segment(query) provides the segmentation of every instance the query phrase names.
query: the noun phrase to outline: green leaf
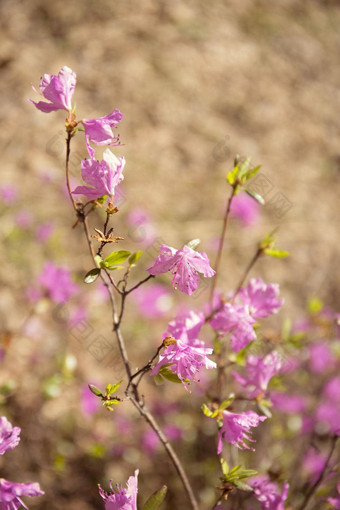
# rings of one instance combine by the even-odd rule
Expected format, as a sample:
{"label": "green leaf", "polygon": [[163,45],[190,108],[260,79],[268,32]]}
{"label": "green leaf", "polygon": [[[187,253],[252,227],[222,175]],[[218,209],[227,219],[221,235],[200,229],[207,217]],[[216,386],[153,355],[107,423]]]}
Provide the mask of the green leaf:
{"label": "green leaf", "polygon": [[90,284],[94,282],[98,277],[100,273],[100,269],[98,268],[93,268],[86,274],[84,278],[84,282],[87,284]]}
{"label": "green leaf", "polygon": [[245,192],[253,198],[259,203],[262,205],[265,205],[265,201],[263,197],[257,193],[251,190],[246,188],[245,191]]}
{"label": "green leaf", "polygon": [[243,482],[235,481],[234,484],[237,488],[244,491],[251,492],[253,491],[253,488],[249,485]]}
{"label": "green leaf", "polygon": [[224,477],[228,477],[227,476],[229,472],[229,467],[227,462],[222,458],[220,459],[221,465],[221,467]]}
{"label": "green leaf", "polygon": [[253,177],[257,174],[260,169],[262,165],[257,165],[257,166],[249,170],[246,175],[246,181],[250,180]]}
{"label": "green leaf", "polygon": [[95,255],[94,260],[98,269],[100,266],[101,268],[102,260],[100,255]]}
{"label": "green leaf", "polygon": [[112,253],[104,259],[104,264],[105,262],[106,267],[111,266],[116,266],[122,263],[131,255],[131,251],[122,250],[117,251]]}
{"label": "green leaf", "polygon": [[122,381],[121,379],[118,383],[114,384],[108,384],[106,388],[106,396],[110,396],[110,395],[115,393],[119,388],[122,383]]}
{"label": "green leaf", "polygon": [[236,164],[232,170],[227,173],[226,179],[228,183],[232,186],[235,184],[239,171],[239,168],[237,164]]}
{"label": "green leaf", "polygon": [[203,403],[201,407],[202,410],[205,416],[210,417],[212,417],[213,412],[209,409],[207,405]]}
{"label": "green leaf", "polygon": [[195,239],[191,240],[191,241],[187,243],[187,246],[192,249],[195,250],[196,248],[200,243],[201,242],[200,239]]}
{"label": "green leaf", "polygon": [[91,392],[95,395],[99,397],[103,397],[104,396],[100,389],[94,385],[93,384],[89,384],[88,386]]}
{"label": "green leaf", "polygon": [[272,414],[267,405],[262,401],[263,402],[258,402],[258,407],[261,412],[268,418],[270,419],[272,416]]}
{"label": "green leaf", "polygon": [[104,263],[102,264],[104,264],[106,269],[111,271],[112,270],[117,270],[124,269],[124,266],[113,266],[107,265]]}
{"label": "green leaf", "polygon": [[273,248],[266,248],[265,250],[264,248],[264,253],[270,256],[278,258],[284,258],[290,256],[290,254],[289,252]]}
{"label": "green leaf", "polygon": [[142,509],[143,510],[158,510],[160,506],[163,502],[165,498],[167,491],[167,487],[165,486],[164,485],[161,489],[152,494],[144,505]]}
{"label": "green leaf", "polygon": [[235,396],[236,395],[232,394],[230,395],[229,395],[228,399],[224,400],[219,407],[220,407],[221,410],[225,410],[227,408],[231,405],[235,398]]}
{"label": "green leaf", "polygon": [[164,384],[164,380],[162,376],[158,374],[154,376],[153,377],[154,381],[157,386],[163,385]]}
{"label": "green leaf", "polygon": [[138,251],[133,253],[132,254],[129,258],[128,263],[130,267],[131,267],[135,266],[140,257],[141,257],[143,253],[142,251]]}
{"label": "green leaf", "polygon": [[164,366],[160,369],[159,374],[160,375],[171,382],[179,384],[183,383],[182,382],[176,374],[172,372],[172,371],[169,367],[165,366]]}

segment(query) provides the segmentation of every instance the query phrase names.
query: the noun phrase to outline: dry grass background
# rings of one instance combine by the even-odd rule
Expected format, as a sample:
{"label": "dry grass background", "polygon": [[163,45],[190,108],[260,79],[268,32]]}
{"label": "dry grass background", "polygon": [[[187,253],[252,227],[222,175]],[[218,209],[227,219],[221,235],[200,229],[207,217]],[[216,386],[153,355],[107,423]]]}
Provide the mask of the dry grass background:
{"label": "dry grass background", "polygon": [[[201,237],[203,249],[211,254],[211,241],[220,232],[222,207],[228,192],[224,179],[236,153],[251,157],[254,163],[263,165],[261,172],[273,185],[271,197],[280,191],[293,206],[281,218],[267,205],[256,228],[240,232],[236,224],[231,225],[227,239],[223,280],[229,288],[237,282],[259,239],[279,225],[279,246],[292,252],[291,258],[284,261],[262,260],[253,273],[280,284],[287,304],[282,316],[299,317],[309,295],[318,294],[330,307],[339,303],[339,251],[338,242],[340,173],[339,122],[340,93],[339,89],[340,5],[339,1],[279,0],[274,3],[246,0],[179,1],[91,0],[76,1],[1,0],[0,7],[1,132],[1,182],[11,182],[19,186],[22,206],[31,210],[40,221],[52,220],[58,227],[58,240],[49,248],[23,238],[18,243],[8,243],[13,227],[12,217],[2,210],[2,284],[0,309],[6,329],[15,329],[25,315],[25,301],[20,291],[37,275],[45,258],[53,258],[81,271],[88,269],[89,260],[80,231],[71,231],[70,211],[60,192],[63,175],[63,113],[44,115],[34,109],[26,100],[35,96],[29,84],[37,84],[42,73],[57,73],[61,66],[67,65],[77,72],[78,82],[75,95],[78,118],[102,116],[118,108],[126,115],[119,131],[124,145],[115,152],[126,157],[123,212],[135,206],[145,207],[151,212],[161,236],[171,245],[178,246],[192,238]],[[41,172],[50,172],[52,184],[42,183]],[[83,503],[75,498],[70,509],[86,509]],[[84,145],[75,142],[76,154],[84,155]]]}

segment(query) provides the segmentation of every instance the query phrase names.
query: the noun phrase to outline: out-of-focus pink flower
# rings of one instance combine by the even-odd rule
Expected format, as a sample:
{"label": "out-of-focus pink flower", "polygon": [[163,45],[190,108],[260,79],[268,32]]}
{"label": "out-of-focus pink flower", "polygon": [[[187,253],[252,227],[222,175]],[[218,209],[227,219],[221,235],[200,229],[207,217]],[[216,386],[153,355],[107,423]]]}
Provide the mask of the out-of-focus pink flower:
{"label": "out-of-focus pink flower", "polygon": [[[142,445],[147,453],[154,454],[158,449],[161,445],[159,438],[156,433],[152,429],[148,429],[145,433],[142,439]],[[168,425],[164,427],[164,432],[167,438],[172,441],[177,441],[181,439],[182,433],[181,429],[173,425]]]}
{"label": "out-of-focus pink flower", "polygon": [[138,477],[139,470],[136,470],[134,476],[129,477],[127,484],[127,488],[125,489],[120,485],[116,485],[115,490],[112,486],[112,484],[110,481],[110,486],[111,492],[106,492],[102,489],[100,485],[98,486],[100,495],[105,503],[105,510],[137,510]]}
{"label": "out-of-focus pink flower", "polygon": [[338,495],[334,498],[328,498],[327,501],[332,505],[335,510],[340,510],[340,481],[337,485],[337,489]]}
{"label": "out-of-focus pink flower", "polygon": [[276,409],[283,412],[290,414],[301,413],[306,410],[307,406],[307,402],[304,396],[298,395],[286,394],[288,393],[271,392],[271,401]]}
{"label": "out-of-focus pink flower", "polygon": [[16,483],[8,481],[3,478],[0,478],[0,506],[1,510],[17,510],[22,507],[28,510],[28,508],[21,499],[22,496],[36,497],[45,493],[39,489],[41,488],[38,483]]}
{"label": "out-of-focus pink flower", "polygon": [[88,314],[87,309],[83,306],[79,306],[75,308],[73,308],[70,312],[70,316],[68,320],[68,324],[71,328],[75,326],[81,322],[84,322],[86,319]]}
{"label": "out-of-focus pink flower", "polygon": [[95,200],[105,195],[114,196],[115,189],[124,178],[123,171],[125,164],[125,159],[122,157],[117,158],[109,149],[106,149],[103,154],[103,158],[101,162],[91,159],[82,160],[81,167],[82,178],[90,186],[79,186],[71,193],[85,195],[90,200]]}
{"label": "out-of-focus pink flower", "polygon": [[173,274],[172,286],[189,295],[191,295],[197,289],[199,281],[199,272],[205,277],[210,277],[214,276],[215,272],[210,266],[209,260],[205,252],[200,253],[185,245],[182,250],[177,250],[164,244],[160,246],[160,253],[152,267],[146,270],[151,274],[155,275],[171,271]]}
{"label": "out-of-focus pink flower", "polygon": [[218,441],[217,454],[222,453],[223,440],[241,449],[255,450],[247,445],[245,441],[254,442],[254,441],[251,437],[250,428],[258,426],[260,422],[266,420],[266,416],[261,416],[253,411],[249,411],[239,414],[225,410],[223,413],[223,423],[218,434]]}
{"label": "out-of-focus pink flower", "polygon": [[315,418],[318,425],[318,429],[323,433],[332,434],[340,436],[340,407],[339,403],[334,402],[330,400],[326,400],[321,402],[318,406],[315,413]]}
{"label": "out-of-focus pink flower", "polygon": [[201,329],[205,322],[204,315],[200,312],[196,312],[192,310],[182,312],[173,320],[169,322],[167,329],[167,333],[165,333],[164,338],[169,335],[173,337],[177,340],[182,340],[190,344],[191,341],[195,341],[198,337]]}
{"label": "out-of-focus pink flower", "polygon": [[277,313],[284,301],[283,299],[278,299],[279,291],[279,284],[265,284],[261,278],[255,278],[250,280],[248,285],[240,291],[240,297],[245,305],[249,308],[249,314],[256,319],[261,318],[265,318],[272,314]]}
{"label": "out-of-focus pink flower", "polygon": [[189,381],[197,381],[197,375],[202,367],[209,369],[216,368],[216,363],[211,360],[206,356],[212,354],[213,349],[204,347],[204,341],[197,340],[197,346],[189,345],[186,341],[178,340],[164,348],[163,352],[160,353],[158,362],[150,372],[151,376],[158,374],[160,370],[164,365],[168,365],[172,372],[177,375],[184,385],[186,390]]}
{"label": "out-of-focus pink flower", "polygon": [[98,398],[91,391],[88,386],[89,385],[84,385],[81,390],[81,408],[83,415],[87,417],[91,416],[97,412],[100,406],[100,402]]}
{"label": "out-of-focus pink flower", "polygon": [[12,184],[6,184],[1,187],[0,188],[0,198],[5,205],[11,205],[17,201],[18,196],[17,187]]}
{"label": "out-of-focus pink flower", "polygon": [[18,445],[20,441],[20,435],[21,429],[18,427],[13,427],[6,417],[2,416],[0,419],[0,455],[3,455],[6,451],[14,449]]}
{"label": "out-of-focus pink flower", "polygon": [[54,229],[54,225],[50,222],[46,222],[37,226],[36,231],[36,237],[39,242],[44,243],[48,241],[51,236]]}
{"label": "out-of-focus pink flower", "polygon": [[325,468],[327,457],[323,454],[319,452],[314,448],[310,448],[312,449],[308,450],[303,460],[303,466],[304,470],[310,479],[310,483],[312,484],[316,481],[323,470]]}
{"label": "out-of-focus pink flower", "polygon": [[225,334],[231,332],[230,340],[233,351],[237,352],[248,345],[252,341],[256,339],[256,334],[253,328],[255,321],[249,314],[248,312],[241,307],[233,305],[229,303],[225,303],[220,311],[215,314],[210,323],[214,329],[221,333]]}
{"label": "out-of-focus pink flower", "polygon": [[248,356],[246,363],[246,368],[247,376],[244,377],[235,372],[232,372],[233,377],[243,386],[247,387],[250,392],[249,398],[252,398],[266,391],[270,380],[274,375],[278,373],[281,367],[281,357],[277,352],[273,352],[263,357],[252,355]]}
{"label": "out-of-focus pink flower", "polygon": [[334,376],[326,383],[323,389],[323,394],[325,398],[329,399],[334,402],[340,404],[340,376]]}
{"label": "out-of-focus pink flower", "polygon": [[270,480],[268,476],[257,476],[250,480],[249,483],[253,488],[255,497],[261,504],[262,510],[284,510],[284,503],[288,496],[289,486],[288,482],[284,482],[282,490],[282,493],[280,493],[278,485]]}
{"label": "out-of-focus pink flower", "polygon": [[25,210],[21,210],[20,212],[19,210],[15,216],[15,222],[18,227],[22,229],[26,229],[30,227],[31,226],[33,221],[33,217],[31,213],[29,211]]}
{"label": "out-of-focus pink flower", "polygon": [[[50,113],[50,112],[62,109],[68,111],[72,110],[71,100],[73,95],[76,83],[76,75],[68,66],[63,66],[57,75],[44,74],[40,82],[40,91],[44,98],[50,102],[41,101],[37,103],[29,99],[28,101],[35,105],[39,110],[45,113]],[[34,87],[32,89],[39,93]]]}
{"label": "out-of-focus pink flower", "polygon": [[172,297],[167,289],[163,285],[156,283],[146,286],[142,286],[135,290],[131,295],[131,299],[136,303],[141,314],[142,315],[151,319],[163,317],[171,308],[173,303]]}
{"label": "out-of-focus pink flower", "polygon": [[115,137],[111,128],[115,128],[122,119],[124,115],[116,108],[111,114],[95,119],[84,119],[81,121],[84,127],[87,147],[89,154],[92,160],[94,154],[94,150],[90,145],[90,141],[98,145],[120,145],[119,136]]}
{"label": "out-of-focus pink flower", "polygon": [[138,207],[131,210],[127,216],[127,221],[130,227],[128,232],[129,236],[134,242],[141,243],[141,245],[150,245],[157,236],[157,232],[155,227],[147,211],[139,207]]}
{"label": "out-of-focus pink flower", "polygon": [[254,224],[257,222],[259,214],[259,205],[256,200],[252,198],[246,193],[240,193],[234,197],[231,204],[231,208],[230,213],[232,217],[238,218],[243,226],[249,226]]}
{"label": "out-of-focus pink flower", "polygon": [[310,367],[312,371],[318,373],[322,372],[326,370],[330,370],[334,364],[334,360],[330,349],[328,345],[324,342],[317,342],[310,345],[309,348]]}
{"label": "out-of-focus pink flower", "polygon": [[76,284],[71,280],[71,276],[69,270],[65,268],[57,267],[51,262],[47,262],[44,267],[43,271],[40,275],[38,279],[39,284],[46,290],[50,298],[57,303],[65,303],[76,293],[78,288]]}

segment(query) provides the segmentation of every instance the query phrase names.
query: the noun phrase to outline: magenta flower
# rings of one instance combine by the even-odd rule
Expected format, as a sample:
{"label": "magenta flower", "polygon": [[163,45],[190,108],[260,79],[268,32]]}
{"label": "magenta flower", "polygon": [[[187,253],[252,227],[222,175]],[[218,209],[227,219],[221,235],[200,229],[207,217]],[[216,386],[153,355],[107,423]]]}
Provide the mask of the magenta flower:
{"label": "magenta flower", "polygon": [[285,393],[275,392],[271,392],[271,401],[275,409],[288,414],[299,414],[303,412],[307,409],[307,401],[305,397],[301,395],[296,395]]}
{"label": "magenta flower", "polygon": [[327,456],[313,448],[309,449],[303,459],[303,466],[304,470],[309,477],[312,484],[316,481],[326,466]]}
{"label": "magenta flower", "polygon": [[170,335],[171,336],[178,340],[182,340],[186,342],[191,345],[191,342],[196,340],[205,321],[204,316],[202,313],[191,310],[180,313],[174,320],[170,321],[167,328],[167,333],[163,336],[165,337]]}
{"label": "magenta flower", "polygon": [[88,159],[82,160],[81,165],[82,178],[90,186],[79,186],[71,193],[85,195],[90,200],[95,200],[105,195],[114,196],[115,189],[124,178],[123,171],[125,163],[125,159],[122,157],[117,158],[109,149],[106,149],[103,154],[103,158],[101,162],[93,159]]}
{"label": "magenta flower", "polygon": [[[168,365],[172,372],[177,375],[184,385],[186,390],[189,391],[187,386],[189,381],[197,381],[196,377],[202,367],[209,369],[216,368],[216,363],[211,360],[206,356],[212,354],[213,349],[204,347],[204,341],[197,340],[197,345],[190,345],[186,341],[178,340],[167,346],[159,356],[159,360],[150,373],[150,376],[157,375],[163,366]],[[195,340],[190,343],[194,344]]]}
{"label": "magenta flower", "polygon": [[4,204],[9,206],[16,202],[18,198],[18,194],[16,186],[15,186],[11,184],[6,184],[1,187],[0,188],[0,198]]}
{"label": "magenta flower", "polygon": [[131,294],[131,299],[136,303],[141,314],[148,318],[155,319],[163,316],[171,309],[173,302],[172,297],[167,289],[163,285],[156,283],[146,286],[141,286]]}
{"label": "magenta flower", "polygon": [[49,222],[44,222],[46,223],[39,224],[36,229],[36,237],[39,242],[44,243],[48,241],[52,234],[54,229],[54,225],[53,224]]}
{"label": "magenta flower", "polygon": [[328,370],[331,370],[334,364],[334,359],[332,355],[332,351],[327,343],[321,341],[313,343],[309,347],[309,357],[310,367],[313,372],[318,373]]}
{"label": "magenta flower", "polygon": [[68,269],[57,267],[51,262],[47,262],[44,267],[43,271],[40,275],[38,279],[39,284],[46,290],[50,299],[57,303],[65,303],[77,292],[77,286],[71,279],[70,273]]}
{"label": "magenta flower", "polygon": [[247,377],[244,377],[235,372],[232,372],[233,377],[243,386],[247,387],[250,392],[249,398],[253,398],[267,390],[270,379],[281,369],[281,358],[277,352],[273,352],[263,357],[252,355],[248,356],[246,363],[246,367]]}
{"label": "magenta flower", "polygon": [[16,483],[8,481],[0,477],[0,510],[17,510],[22,507],[27,510],[28,508],[21,499],[22,496],[26,496],[33,497],[45,494],[40,489],[39,483]]}
{"label": "magenta flower", "polygon": [[257,221],[259,214],[259,204],[246,193],[242,193],[235,196],[232,201],[231,206],[230,213],[232,217],[238,218],[241,222],[242,226],[248,226],[253,225]]}
{"label": "magenta flower", "polygon": [[264,421],[267,417],[263,416],[259,416],[255,411],[248,411],[238,414],[225,410],[223,413],[223,423],[218,434],[218,441],[217,454],[222,453],[222,448],[223,440],[234,445],[241,449],[255,450],[247,445],[245,441],[255,442],[250,435],[250,428],[258,426],[260,422]]}
{"label": "magenta flower", "polygon": [[336,498],[328,498],[327,501],[332,505],[335,510],[340,510],[340,481],[337,485],[337,489],[338,495],[337,494]]}
{"label": "magenta flower", "polygon": [[249,285],[240,291],[240,296],[243,302],[249,309],[249,314],[256,319],[261,318],[265,318],[272,314],[277,313],[284,301],[283,299],[279,300],[278,298],[279,292],[279,284],[265,284],[261,278],[255,278],[250,280]]}
{"label": "magenta flower", "polygon": [[0,455],[3,455],[6,451],[14,449],[20,441],[20,435],[21,429],[18,427],[13,427],[6,417],[2,416],[0,419]]}
{"label": "magenta flower", "polygon": [[[68,66],[63,66],[57,75],[44,74],[40,82],[40,90],[43,97],[50,102],[41,101],[37,103],[31,100],[28,101],[35,105],[40,111],[46,113],[50,113],[50,112],[62,109],[68,111],[72,110],[71,100],[73,95],[76,83],[76,75]],[[33,86],[33,90],[37,91]]]}
{"label": "magenta flower", "polygon": [[280,494],[278,485],[270,480],[268,476],[258,476],[249,481],[249,483],[253,488],[255,497],[261,504],[262,510],[284,510],[284,503],[288,496],[289,486],[288,482],[284,482],[283,486],[282,493]]}
{"label": "magenta flower", "polygon": [[120,145],[119,136],[115,137],[113,133],[112,128],[116,127],[118,123],[122,120],[123,114],[116,108],[111,114],[95,119],[84,119],[81,121],[84,127],[85,131],[86,143],[89,154],[92,160],[94,154],[94,150],[90,145],[90,141],[98,145]]}
{"label": "magenta flower", "polygon": [[237,352],[244,348],[252,341],[256,340],[256,334],[253,328],[255,321],[246,310],[239,306],[235,306],[229,303],[225,303],[222,310],[215,314],[210,323],[214,329],[223,334],[231,332],[230,340],[233,351]]}
{"label": "magenta flower", "polygon": [[151,274],[155,275],[171,271],[173,274],[172,284],[174,288],[190,295],[197,289],[199,281],[199,277],[198,273],[202,273],[204,277],[210,277],[214,276],[215,272],[210,266],[209,260],[205,252],[200,253],[185,245],[182,250],[177,250],[164,244],[160,246],[160,253],[152,267],[146,270]]}
{"label": "magenta flower", "polygon": [[136,470],[134,476],[130,476],[127,482],[127,488],[125,489],[120,485],[116,485],[116,489],[113,488],[111,481],[110,483],[111,493],[105,492],[98,484],[100,495],[105,503],[105,510],[137,510],[138,476],[139,470]]}

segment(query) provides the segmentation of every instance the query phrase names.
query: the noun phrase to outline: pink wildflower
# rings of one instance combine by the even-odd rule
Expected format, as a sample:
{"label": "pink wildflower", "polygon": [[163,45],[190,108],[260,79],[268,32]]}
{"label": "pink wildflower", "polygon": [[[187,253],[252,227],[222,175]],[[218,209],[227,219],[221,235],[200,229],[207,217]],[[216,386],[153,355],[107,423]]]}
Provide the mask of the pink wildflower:
{"label": "pink wildflower", "polygon": [[204,347],[204,342],[198,340],[196,345],[189,345],[186,341],[178,340],[166,347],[159,356],[159,360],[150,373],[150,376],[157,375],[163,366],[168,365],[172,372],[177,375],[184,385],[187,390],[188,381],[197,381],[196,376],[202,367],[209,369],[216,368],[216,363],[211,360],[206,356],[212,354],[213,349]]}
{"label": "pink wildflower", "polygon": [[120,145],[119,136],[114,137],[113,133],[112,128],[116,127],[118,123],[122,120],[123,114],[116,108],[111,114],[95,119],[84,119],[81,121],[84,127],[85,131],[86,143],[89,154],[92,160],[94,155],[94,151],[89,142],[91,141],[98,145]]}
{"label": "pink wildflower", "polygon": [[270,379],[281,369],[281,358],[277,352],[273,352],[263,357],[252,355],[248,356],[246,363],[246,367],[247,377],[244,377],[235,372],[232,373],[233,377],[243,386],[247,387],[250,391],[250,398],[253,398],[267,390]]}
{"label": "pink wildflower", "polygon": [[3,455],[6,451],[14,449],[20,441],[20,435],[21,429],[18,427],[13,427],[6,417],[2,416],[0,419],[0,455]]}
{"label": "pink wildflower", "polygon": [[147,270],[150,274],[155,275],[171,271],[173,274],[172,286],[189,295],[191,295],[197,289],[199,281],[199,277],[198,273],[202,273],[204,277],[210,277],[214,276],[215,272],[210,266],[209,260],[205,252],[200,253],[185,245],[182,250],[177,250],[164,244],[160,246],[160,253],[152,267]]}
{"label": "pink wildflower", "polygon": [[172,298],[167,289],[163,285],[156,283],[146,286],[142,286],[135,290],[131,295],[131,299],[135,301],[141,314],[152,319],[158,318],[163,316],[171,309],[172,303]]}
{"label": "pink wildflower", "polygon": [[116,489],[113,488],[111,482],[110,483],[111,492],[106,492],[102,489],[100,485],[98,486],[100,495],[105,503],[105,510],[137,510],[137,504],[138,482],[137,478],[138,476],[139,470],[136,470],[134,476],[130,476],[127,482],[127,488],[125,489],[120,485],[116,485]]}
{"label": "pink wildflower", "polygon": [[182,340],[190,344],[191,341],[195,341],[198,337],[201,329],[204,323],[204,317],[202,313],[198,313],[192,310],[180,313],[175,319],[169,322],[165,336],[171,336],[178,340]]}
{"label": "pink wildflower", "polygon": [[283,299],[279,300],[278,298],[279,292],[279,284],[265,284],[261,278],[255,278],[250,280],[248,285],[240,291],[240,297],[249,310],[249,314],[256,319],[261,318],[265,318],[272,314],[276,314],[283,303]]}
{"label": "pink wildflower", "polygon": [[281,495],[277,484],[271,481],[268,476],[257,476],[248,482],[253,488],[255,497],[261,504],[263,510],[284,510],[284,503],[288,496],[289,486],[288,482],[284,482],[282,491]]}
{"label": "pink wildflower", "polygon": [[17,201],[17,187],[11,184],[5,184],[7,185],[3,185],[0,189],[0,197],[2,201],[5,205],[11,205]]}
{"label": "pink wildflower", "polygon": [[[31,100],[28,101],[35,105],[40,110],[45,113],[50,113],[50,112],[62,109],[68,111],[72,110],[71,100],[73,95],[76,83],[76,75],[68,66],[63,66],[57,75],[44,74],[40,82],[40,91],[44,98],[50,102],[41,101],[37,103]],[[37,91],[33,86],[33,90]]]}
{"label": "pink wildflower", "polygon": [[322,372],[326,370],[330,370],[334,364],[334,360],[330,348],[326,343],[321,341],[322,342],[315,342],[309,346],[310,367],[313,372],[318,373]]}
{"label": "pink wildflower", "polygon": [[81,165],[82,178],[90,186],[79,186],[71,193],[85,195],[90,200],[95,200],[105,195],[114,196],[115,189],[124,178],[123,171],[125,163],[125,159],[122,157],[117,158],[109,149],[106,149],[103,154],[103,158],[101,162],[91,159],[82,160]]}
{"label": "pink wildflower", "polygon": [[56,267],[52,262],[47,262],[44,267],[43,272],[39,275],[38,281],[42,287],[46,290],[50,298],[57,303],[64,303],[77,292],[77,285],[73,282],[72,282],[70,273],[68,269]]}
{"label": "pink wildflower", "polygon": [[222,310],[216,313],[210,323],[214,329],[221,333],[225,334],[231,332],[230,340],[232,349],[237,352],[248,345],[252,341],[256,340],[256,334],[253,328],[255,321],[246,310],[239,306],[235,306],[229,303],[225,303]]}
{"label": "pink wildflower", "polygon": [[217,454],[222,453],[222,448],[223,440],[236,446],[241,449],[244,449],[255,450],[247,445],[245,441],[255,442],[250,435],[250,428],[258,426],[260,422],[265,420],[266,416],[259,416],[255,411],[249,411],[239,414],[225,410],[223,413],[223,423],[218,434],[218,441]]}
{"label": "pink wildflower", "polygon": [[21,499],[21,496],[26,496],[33,497],[38,496],[44,494],[44,492],[40,490],[39,483],[16,483],[8,481],[3,478],[0,478],[0,506],[1,510],[17,510],[22,507],[27,510],[28,508]]}
{"label": "pink wildflower", "polygon": [[259,214],[259,205],[255,200],[245,193],[237,194],[232,201],[230,213],[232,217],[238,218],[241,222],[242,226],[248,226],[253,225],[257,221]]}

